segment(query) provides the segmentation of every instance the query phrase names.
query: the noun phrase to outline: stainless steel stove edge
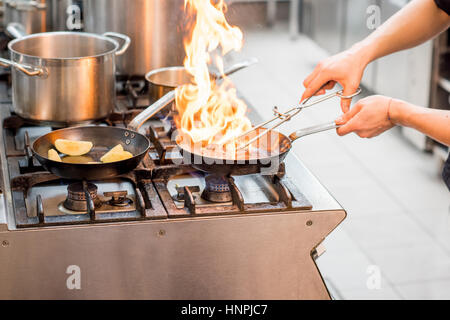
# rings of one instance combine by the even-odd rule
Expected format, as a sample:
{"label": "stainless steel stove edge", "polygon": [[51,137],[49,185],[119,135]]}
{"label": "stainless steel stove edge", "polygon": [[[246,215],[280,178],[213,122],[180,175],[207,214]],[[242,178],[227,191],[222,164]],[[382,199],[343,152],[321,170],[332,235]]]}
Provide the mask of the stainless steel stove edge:
{"label": "stainless steel stove edge", "polygon": [[[0,123],[0,167],[1,171],[0,176],[1,179],[0,184],[0,188],[2,192],[0,198],[0,230],[5,227],[14,230],[16,227],[15,218],[12,205],[12,195],[10,191],[9,193],[10,187],[9,174],[4,140],[3,131],[3,123]],[[6,112],[5,108],[0,108],[0,113]],[[0,116],[0,120],[4,118],[3,116]]]}
{"label": "stainless steel stove edge", "polygon": [[[207,217],[114,224],[31,229],[0,232],[0,261],[7,261],[0,269],[0,299],[255,299],[330,299],[329,294],[312,257],[312,251],[345,219],[346,213],[342,210],[314,212],[309,211],[277,214],[256,214],[225,217]],[[79,267],[81,290],[70,288],[71,274]]]}

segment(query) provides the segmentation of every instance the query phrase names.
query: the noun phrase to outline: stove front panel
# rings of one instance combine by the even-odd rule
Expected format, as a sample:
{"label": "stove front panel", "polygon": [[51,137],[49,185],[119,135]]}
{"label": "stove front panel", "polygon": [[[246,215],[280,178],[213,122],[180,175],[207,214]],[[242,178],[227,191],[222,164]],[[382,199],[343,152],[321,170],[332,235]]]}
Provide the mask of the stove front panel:
{"label": "stove front panel", "polygon": [[329,294],[311,255],[312,250],[346,217],[343,211],[289,213],[171,220],[39,229],[0,232],[0,299],[330,299]]}

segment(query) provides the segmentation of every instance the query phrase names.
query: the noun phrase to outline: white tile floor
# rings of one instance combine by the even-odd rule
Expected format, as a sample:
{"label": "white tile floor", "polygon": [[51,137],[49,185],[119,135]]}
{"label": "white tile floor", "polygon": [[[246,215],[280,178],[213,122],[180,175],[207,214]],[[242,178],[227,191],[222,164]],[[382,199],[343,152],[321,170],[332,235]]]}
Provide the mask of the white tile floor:
{"label": "white tile floor", "polygon": [[[449,216],[450,194],[441,180],[435,162],[431,156],[418,150],[410,144],[395,129],[373,140],[364,140],[355,136],[339,137],[334,132],[330,132],[308,137],[296,143],[294,150],[310,169],[348,211],[348,218],[326,241],[327,252],[317,262],[336,299],[421,299],[450,298],[450,220]],[[260,59],[259,65],[233,76],[236,85],[264,118],[271,116],[271,109],[275,104],[282,109],[298,102],[302,92],[302,81],[326,54],[310,40],[302,36],[296,41],[290,41],[287,28],[277,25],[274,29],[262,29],[245,30],[245,45],[242,53],[232,59],[255,56]],[[335,119],[340,110],[336,99],[306,111],[282,129],[283,133],[289,133],[297,128]],[[371,275],[370,265],[378,267],[382,277],[380,289],[368,290],[367,282]]]}

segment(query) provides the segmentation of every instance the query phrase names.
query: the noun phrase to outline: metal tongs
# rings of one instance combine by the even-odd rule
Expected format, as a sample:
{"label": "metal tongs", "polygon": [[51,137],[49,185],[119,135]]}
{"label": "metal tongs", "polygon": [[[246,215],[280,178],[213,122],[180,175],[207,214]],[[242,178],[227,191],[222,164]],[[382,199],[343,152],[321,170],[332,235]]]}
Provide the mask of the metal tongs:
{"label": "metal tongs", "polygon": [[237,141],[247,136],[251,133],[258,130],[275,121],[280,120],[281,121],[269,128],[267,128],[261,133],[257,136],[253,138],[243,145],[238,147],[237,150],[245,149],[253,143],[257,141],[266,135],[273,130],[279,127],[285,123],[289,121],[298,114],[305,109],[330,99],[334,97],[338,97],[342,99],[351,99],[359,95],[362,91],[361,87],[353,94],[347,96],[343,95],[343,90],[337,91],[324,96],[308,104],[307,104],[318,92],[324,88],[327,84],[318,90],[310,97],[304,101],[299,105],[283,113],[279,112],[277,106],[273,109],[275,117],[269,120],[254,127],[246,132],[235,138],[229,139]]}

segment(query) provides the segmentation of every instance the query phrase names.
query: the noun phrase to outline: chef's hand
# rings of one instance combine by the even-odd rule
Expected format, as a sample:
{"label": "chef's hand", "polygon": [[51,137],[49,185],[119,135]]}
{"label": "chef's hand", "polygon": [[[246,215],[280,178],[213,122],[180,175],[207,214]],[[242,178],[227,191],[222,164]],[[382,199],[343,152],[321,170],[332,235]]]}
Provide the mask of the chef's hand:
{"label": "chef's hand", "polygon": [[395,126],[391,120],[389,115],[392,98],[376,95],[359,100],[348,112],[347,112],[335,121],[337,125],[343,125],[337,131],[340,136],[343,136],[353,132],[362,138],[371,138],[379,135]]}
{"label": "chef's hand", "polygon": [[[355,49],[350,49],[328,58],[320,62],[315,69],[305,80],[303,84],[306,89],[302,97],[301,102],[311,96],[324,85],[327,84],[318,94],[319,95],[325,94],[325,90],[329,90],[333,88],[337,81],[343,88],[343,95],[351,95],[356,92],[360,84],[365,69],[367,65],[362,55]],[[342,111],[345,113],[349,110],[351,103],[351,99],[342,99],[341,104]]]}

